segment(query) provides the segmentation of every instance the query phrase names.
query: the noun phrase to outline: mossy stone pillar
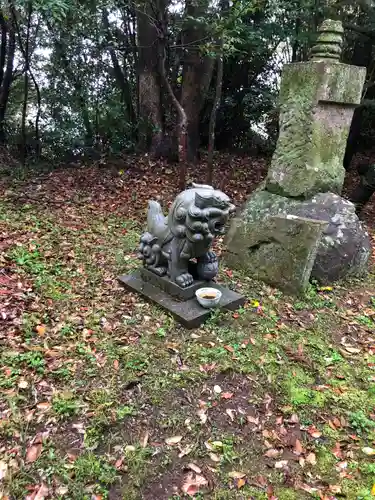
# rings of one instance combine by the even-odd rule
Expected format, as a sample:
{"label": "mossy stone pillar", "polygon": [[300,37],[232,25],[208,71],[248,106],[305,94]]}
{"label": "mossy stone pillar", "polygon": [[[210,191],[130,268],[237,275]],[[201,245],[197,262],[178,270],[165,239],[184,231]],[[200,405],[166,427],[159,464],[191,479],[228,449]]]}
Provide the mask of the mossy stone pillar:
{"label": "mossy stone pillar", "polygon": [[343,162],[347,139],[354,109],[360,103],[366,72],[365,68],[340,63],[343,29],[340,21],[326,20],[320,27],[317,43],[311,52],[311,59],[307,62],[287,64],[283,69],[280,92],[280,133],[266,181],[266,191],[291,198],[306,199],[322,192],[341,193],[345,173]]}

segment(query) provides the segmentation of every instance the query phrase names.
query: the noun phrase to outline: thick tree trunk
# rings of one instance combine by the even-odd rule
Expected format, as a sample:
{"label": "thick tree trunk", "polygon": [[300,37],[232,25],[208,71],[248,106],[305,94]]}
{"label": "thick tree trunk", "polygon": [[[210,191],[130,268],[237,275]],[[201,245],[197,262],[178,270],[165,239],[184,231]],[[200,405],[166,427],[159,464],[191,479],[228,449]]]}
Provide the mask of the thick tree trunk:
{"label": "thick tree trunk", "polygon": [[163,2],[155,0],[145,0],[137,11],[138,56],[139,114],[139,130],[138,145],[139,149],[153,153],[158,150],[163,138],[163,129],[161,91],[159,71],[158,48],[159,41],[157,21],[157,15],[160,9],[165,9]]}
{"label": "thick tree trunk", "polygon": [[200,46],[207,36],[206,24],[195,19],[202,18],[207,13],[208,5],[207,1],[196,2],[192,0],[186,0],[186,13],[188,17],[185,27],[183,31],[182,40],[185,51],[183,66],[183,78],[181,98],[181,104],[186,113],[188,122],[187,128],[188,136],[188,160],[193,162],[197,160],[197,155],[200,142],[199,135],[200,113],[203,106],[210,83],[215,60],[211,57],[203,55]]}
{"label": "thick tree trunk", "polygon": [[223,72],[223,38],[220,45],[220,52],[217,58],[217,71],[215,92],[215,96],[213,105],[212,110],[210,115],[209,128],[208,158],[207,183],[211,185],[213,181],[213,157],[215,138],[215,133],[217,113],[220,106],[222,90]]}
{"label": "thick tree trunk", "polygon": [[[39,134],[39,124],[41,112],[41,94],[39,85],[30,66],[31,51],[30,50],[30,28],[32,9],[32,2],[30,1],[28,5],[29,12],[28,15],[28,21],[26,43],[24,47],[19,25],[17,19],[16,9],[12,8],[12,12],[13,22],[17,35],[19,47],[25,61],[24,101],[23,106],[21,133],[23,144],[21,148],[22,162],[24,162],[26,157],[27,147],[26,141],[27,141],[26,127],[27,97],[29,85],[28,76],[29,75],[34,85],[37,97],[37,111],[35,119],[35,155],[39,158],[41,151],[41,146]],[[39,24],[38,23],[35,33],[35,38],[37,35]]]}
{"label": "thick tree trunk", "polygon": [[6,141],[6,132],[5,128],[6,110],[11,86],[13,78],[13,70],[16,42],[15,30],[13,23],[5,20],[0,12],[1,42],[1,60],[2,66],[1,70],[0,93],[0,144],[4,144]]}

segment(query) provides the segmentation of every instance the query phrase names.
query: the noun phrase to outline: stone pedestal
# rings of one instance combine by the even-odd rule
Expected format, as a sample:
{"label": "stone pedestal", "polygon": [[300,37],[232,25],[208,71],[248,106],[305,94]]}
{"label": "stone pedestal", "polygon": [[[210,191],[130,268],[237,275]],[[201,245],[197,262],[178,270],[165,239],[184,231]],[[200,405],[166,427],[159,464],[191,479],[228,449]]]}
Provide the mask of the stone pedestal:
{"label": "stone pedestal", "polygon": [[182,288],[171,282],[168,278],[160,277],[145,269],[140,269],[129,275],[123,275],[118,278],[119,282],[129,291],[140,294],[144,298],[155,303],[174,316],[176,320],[188,329],[197,328],[210,317],[212,310],[201,307],[195,297],[195,291],[199,288],[206,286],[212,287],[218,289],[223,293],[218,307],[229,310],[235,310],[240,307],[245,303],[245,297],[225,287],[212,282],[195,282],[193,285],[186,288]]}
{"label": "stone pedestal", "polygon": [[304,63],[286,64],[283,69],[280,92],[280,133],[266,181],[266,188],[269,192],[292,198],[309,198],[320,192],[330,192],[341,194],[345,173],[343,165],[346,143],[355,106],[360,102],[366,73],[366,69],[328,60],[312,60]]}
{"label": "stone pedestal", "polygon": [[[268,255],[264,255],[258,264],[268,270],[266,277],[258,275],[260,271],[254,270],[254,276],[287,291],[286,283],[289,281],[295,285],[288,287],[288,292],[301,292],[310,276],[324,284],[330,284],[335,281],[351,276],[359,277],[365,274],[371,251],[369,236],[356,214],[354,204],[333,193],[321,193],[309,200],[301,200],[290,199],[258,189],[249,199],[240,216],[234,219],[226,239],[227,252],[223,258],[229,266],[235,269],[254,269],[248,249],[251,249],[257,235],[269,233],[278,244],[279,248],[272,258]],[[269,222],[276,215],[286,219],[291,216],[300,218],[299,235],[293,236],[293,230],[288,235],[287,226],[298,222],[277,221]],[[318,220],[324,224],[320,229],[321,237],[312,229]],[[314,251],[314,238],[318,238],[316,251]],[[315,257],[310,267],[313,253]],[[238,255],[234,260],[232,254]]]}
{"label": "stone pedestal", "polygon": [[[340,197],[345,172],[343,162],[347,138],[355,106],[360,102],[366,69],[340,63],[343,28],[340,21],[325,20],[319,30],[317,44],[313,47],[311,61],[286,65],[282,75],[280,95],[280,134],[265,183],[247,201],[240,216],[232,224],[226,242],[228,247],[227,262],[235,268],[253,270],[254,276],[286,289],[288,282],[295,284],[295,291],[302,291],[306,286],[310,269],[311,276],[323,283],[328,283],[351,276],[359,276],[364,274],[370,254],[369,236],[356,215],[354,205]],[[314,242],[318,235],[305,220],[305,229],[301,230],[305,235],[305,244],[297,238],[288,237],[288,222],[270,222],[269,218],[276,215],[293,216],[322,221],[325,225],[317,247],[315,260],[311,266]],[[273,243],[273,253],[257,251],[257,267],[253,267],[248,249],[254,248],[254,235],[262,235],[268,239],[273,231],[279,236]],[[292,266],[298,256],[298,269]],[[293,285],[288,290],[293,292]]]}

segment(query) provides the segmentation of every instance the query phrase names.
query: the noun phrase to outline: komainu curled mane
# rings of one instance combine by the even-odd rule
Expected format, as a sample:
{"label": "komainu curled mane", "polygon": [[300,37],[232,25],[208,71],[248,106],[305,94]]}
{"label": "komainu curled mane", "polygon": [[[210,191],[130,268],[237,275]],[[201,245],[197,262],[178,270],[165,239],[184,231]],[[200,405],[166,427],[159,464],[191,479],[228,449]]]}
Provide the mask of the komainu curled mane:
{"label": "komainu curled mane", "polygon": [[229,197],[219,190],[215,190],[212,186],[193,184],[193,187],[184,191],[177,196],[170,209],[167,218],[163,213],[160,204],[154,200],[149,202],[147,218],[147,231],[141,237],[139,249],[139,257],[147,268],[160,276],[168,275],[170,279],[183,288],[191,285],[195,279],[189,272],[189,262],[192,258],[197,260],[198,279],[209,280],[216,276],[218,269],[217,255],[209,249],[215,236],[224,234],[230,215],[235,211],[235,207],[230,201]]}

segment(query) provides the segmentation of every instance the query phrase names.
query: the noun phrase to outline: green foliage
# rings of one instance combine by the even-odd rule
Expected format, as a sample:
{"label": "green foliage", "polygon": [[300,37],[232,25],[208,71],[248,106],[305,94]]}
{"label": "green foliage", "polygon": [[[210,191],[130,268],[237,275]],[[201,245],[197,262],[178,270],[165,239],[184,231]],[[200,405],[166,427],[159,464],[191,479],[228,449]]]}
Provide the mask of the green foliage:
{"label": "green foliage", "polygon": [[[94,0],[89,2],[76,2],[72,0],[18,0],[13,3],[19,29],[15,59],[23,61],[28,10],[32,6],[30,22],[30,68],[40,90],[38,94],[33,78],[29,78],[26,139],[30,163],[40,149],[44,159],[70,162],[99,160],[101,153],[119,153],[134,149],[148,118],[136,113],[140,90],[138,74],[140,49],[137,45],[137,29],[134,6],[131,2]],[[215,59],[222,50],[224,59],[223,93],[216,126],[216,144],[222,148],[244,148],[266,153],[272,151],[277,133],[277,100],[279,71],[285,62],[306,60],[315,36],[316,28],[324,17],[331,16],[358,27],[348,31],[344,54],[345,61],[369,67],[369,78],[373,77],[370,60],[356,60],[365,54],[375,26],[375,8],[364,0],[355,8],[348,2],[277,0],[238,0],[225,7],[220,3],[210,5],[204,0],[199,0],[196,13],[167,1],[166,12],[159,13],[165,20],[168,59],[166,70],[177,95],[184,84],[184,54],[189,52],[181,44],[182,32],[204,29],[205,35],[196,45],[201,54]],[[17,156],[22,141],[21,120],[24,97],[24,80],[16,71],[7,105],[6,128],[11,152]],[[201,112],[200,125],[203,146],[208,142],[208,123],[215,92],[215,71]],[[370,86],[366,96],[363,115],[367,132],[371,135],[373,116],[373,91]],[[160,111],[165,117],[166,129],[175,130],[177,120],[165,105]],[[36,135],[36,119],[40,95],[39,139]],[[12,13],[3,8],[5,19],[12,22]],[[153,0],[150,7],[157,12],[161,4]],[[169,100],[163,95],[162,103]]]}
{"label": "green foliage", "polygon": [[76,479],[79,481],[94,482],[98,481],[104,484],[112,484],[116,478],[117,472],[115,468],[107,462],[101,458],[96,456],[93,453],[89,452],[79,456],[75,462],[74,467]]}
{"label": "green foliage", "polygon": [[350,423],[351,427],[358,433],[363,433],[375,428],[375,421],[371,420],[365,415],[363,411],[356,411],[349,414]]}
{"label": "green foliage", "polygon": [[52,405],[54,412],[58,415],[62,417],[67,417],[72,416],[78,413],[79,405],[77,400],[75,400],[73,394],[69,393],[59,394],[54,397],[52,401]]}

